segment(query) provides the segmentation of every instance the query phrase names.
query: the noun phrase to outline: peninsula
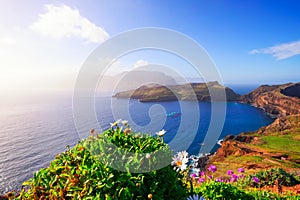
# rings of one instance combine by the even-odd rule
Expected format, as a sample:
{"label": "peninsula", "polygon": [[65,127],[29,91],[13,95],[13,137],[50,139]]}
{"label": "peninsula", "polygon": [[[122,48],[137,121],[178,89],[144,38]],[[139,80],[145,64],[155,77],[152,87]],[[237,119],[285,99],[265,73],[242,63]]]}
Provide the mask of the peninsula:
{"label": "peninsula", "polygon": [[243,103],[249,103],[257,107],[264,109],[267,113],[278,116],[283,116],[296,114],[300,114],[300,82],[298,83],[290,83],[279,85],[263,85],[259,87],[253,91],[247,94],[240,97],[239,101]]}
{"label": "peninsula", "polygon": [[194,101],[209,102],[211,101],[210,92],[215,92],[217,99],[214,99],[214,101],[224,101],[221,97],[220,93],[225,90],[226,96],[226,101],[236,101],[239,99],[240,95],[236,93],[231,89],[227,87],[221,85],[215,81],[216,82],[202,83],[191,83],[179,85],[164,86],[155,84],[151,84],[142,86],[135,90],[131,90],[117,93],[113,97],[120,98],[128,98],[137,99],[141,102],[149,102],[170,101],[183,100]]}

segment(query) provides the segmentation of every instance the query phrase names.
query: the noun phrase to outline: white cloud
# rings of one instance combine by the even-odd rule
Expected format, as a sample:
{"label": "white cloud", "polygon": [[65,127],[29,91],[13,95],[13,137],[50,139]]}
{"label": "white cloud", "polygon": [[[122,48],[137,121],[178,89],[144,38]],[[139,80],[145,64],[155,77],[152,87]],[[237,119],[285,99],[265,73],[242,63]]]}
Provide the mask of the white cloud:
{"label": "white cloud", "polygon": [[0,38],[0,44],[7,45],[12,45],[16,44],[16,40],[14,38],[10,37],[2,37],[4,38]]}
{"label": "white cloud", "polygon": [[141,60],[136,61],[133,66],[135,68],[148,65],[149,64],[148,61],[144,60],[141,59]]}
{"label": "white cloud", "polygon": [[250,54],[256,54],[260,53],[265,54],[270,54],[278,60],[286,59],[287,58],[300,54],[300,41],[296,41],[294,42],[286,43],[266,48],[261,49],[257,49],[250,51]]}
{"label": "white cloud", "polygon": [[35,31],[41,34],[46,36],[50,36],[56,38],[61,38],[74,36],[82,38],[87,40],[91,42],[102,42],[108,38],[109,34],[102,28],[96,25],[90,21],[86,18],[80,15],[79,11],[77,9],[73,9],[65,5],[57,6],[51,5],[53,4],[45,5],[46,12],[44,14],[40,14],[38,20],[32,24],[30,28]]}

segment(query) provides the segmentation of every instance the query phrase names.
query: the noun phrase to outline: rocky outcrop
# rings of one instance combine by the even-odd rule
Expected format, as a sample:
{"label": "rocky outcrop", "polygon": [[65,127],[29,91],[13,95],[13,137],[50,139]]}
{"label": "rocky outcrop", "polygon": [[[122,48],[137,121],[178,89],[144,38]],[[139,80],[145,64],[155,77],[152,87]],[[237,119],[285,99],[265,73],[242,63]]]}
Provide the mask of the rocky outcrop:
{"label": "rocky outcrop", "polygon": [[[114,97],[121,98],[127,98],[138,99],[142,102],[170,101],[182,100],[195,101],[207,102],[214,101],[236,101],[241,95],[236,94],[233,90],[227,87],[221,85],[217,82],[210,82],[208,83],[192,83],[180,85],[170,86],[166,86],[156,85],[152,84],[143,86],[135,90],[126,91],[124,92],[120,92],[114,95]],[[222,99],[222,92],[225,92],[226,96],[226,99]],[[211,97],[212,92],[216,98],[212,100]]]}
{"label": "rocky outcrop", "polygon": [[292,82],[287,84],[279,85],[263,85],[259,87],[253,91],[247,94],[240,97],[238,101],[245,103],[250,103],[255,106],[264,109],[267,113],[278,116],[283,116],[296,114],[300,114],[300,83],[293,84]]}

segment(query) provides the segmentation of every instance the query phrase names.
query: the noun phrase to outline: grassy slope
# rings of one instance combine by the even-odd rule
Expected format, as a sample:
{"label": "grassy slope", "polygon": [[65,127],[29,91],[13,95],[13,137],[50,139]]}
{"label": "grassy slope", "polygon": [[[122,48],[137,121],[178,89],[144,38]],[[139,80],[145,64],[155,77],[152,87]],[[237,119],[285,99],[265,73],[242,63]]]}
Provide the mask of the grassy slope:
{"label": "grassy slope", "polygon": [[[287,117],[287,123],[290,123],[290,127],[284,130],[280,130],[275,121],[274,123],[267,127],[265,127],[256,132],[245,134],[254,138],[250,143],[235,141],[228,141],[233,149],[230,149],[231,153],[224,158],[217,153],[211,160],[212,163],[217,165],[220,174],[225,173],[228,169],[236,170],[240,167],[244,167],[249,174],[256,172],[262,169],[268,169],[274,167],[280,167],[292,173],[300,174],[300,115],[292,116]],[[243,148],[251,151],[249,152],[239,152]],[[229,149],[222,149],[225,151]]]}

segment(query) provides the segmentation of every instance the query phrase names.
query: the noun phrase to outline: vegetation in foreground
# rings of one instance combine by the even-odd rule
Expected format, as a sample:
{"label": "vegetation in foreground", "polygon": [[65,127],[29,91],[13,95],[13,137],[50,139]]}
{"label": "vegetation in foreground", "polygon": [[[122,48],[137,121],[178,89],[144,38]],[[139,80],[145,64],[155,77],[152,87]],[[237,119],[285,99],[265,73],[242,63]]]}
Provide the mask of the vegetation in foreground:
{"label": "vegetation in foreground", "polygon": [[[276,193],[261,189],[265,186],[274,184],[285,185],[294,185],[299,184],[299,179],[294,175],[286,172],[280,169],[276,169],[269,171],[264,171],[251,175],[246,175],[244,168],[239,168],[236,172],[229,170],[225,175],[216,177],[217,166],[210,165],[206,171],[202,172],[198,169],[193,167],[193,164],[188,156],[187,152],[179,152],[172,157],[172,153],[169,149],[167,144],[163,142],[164,131],[157,132],[157,137],[153,137],[145,134],[133,133],[125,120],[122,127],[119,121],[112,124],[112,127],[100,135],[92,134],[88,139],[80,141],[75,147],[59,155],[51,162],[49,167],[41,170],[35,173],[33,178],[23,183],[24,187],[19,195],[14,196],[13,192],[7,195],[7,199],[128,199],[246,199],[300,199],[300,195],[295,193]],[[156,170],[150,166],[159,167],[160,159],[152,152],[164,151],[165,158],[170,164]],[[138,170],[148,170],[148,172],[140,173],[133,173],[131,169]],[[120,166],[120,164],[125,166],[124,170],[118,170],[112,166]],[[122,148],[120,149],[115,149],[111,146],[107,145],[109,143]]]}

